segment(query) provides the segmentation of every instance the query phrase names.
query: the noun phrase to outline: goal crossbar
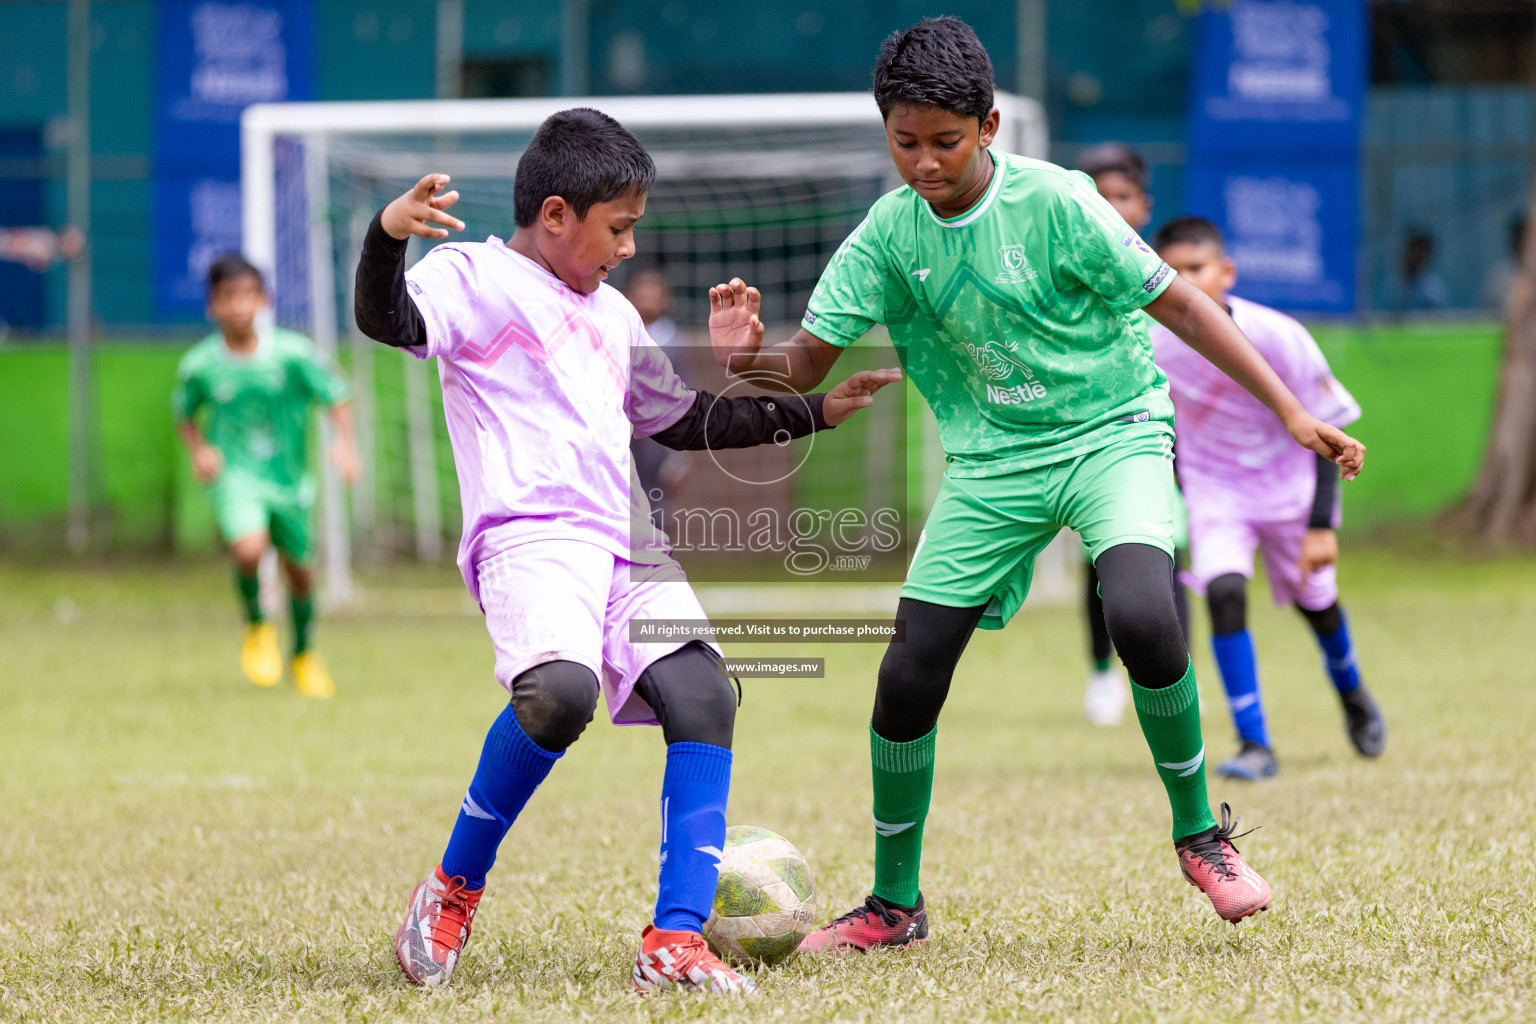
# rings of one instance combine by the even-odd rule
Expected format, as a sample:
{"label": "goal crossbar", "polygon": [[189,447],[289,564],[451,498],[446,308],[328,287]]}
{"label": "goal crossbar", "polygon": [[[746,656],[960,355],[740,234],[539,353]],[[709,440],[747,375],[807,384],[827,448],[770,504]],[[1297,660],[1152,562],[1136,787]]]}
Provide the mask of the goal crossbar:
{"label": "goal crossbar", "polygon": [[[723,126],[816,126],[879,123],[880,115],[869,92],[678,96],[558,97],[526,99],[320,102],[254,104],[245,109],[241,119],[241,184],[243,244],[246,257],[268,274],[276,264],[274,138],[280,135],[331,136],[351,134],[533,130],[552,113],[574,107],[597,107],[631,128]],[[997,143],[1003,149],[1028,155],[1043,155],[1047,149],[1043,110],[1036,100],[997,92],[994,102],[1003,118]]]}

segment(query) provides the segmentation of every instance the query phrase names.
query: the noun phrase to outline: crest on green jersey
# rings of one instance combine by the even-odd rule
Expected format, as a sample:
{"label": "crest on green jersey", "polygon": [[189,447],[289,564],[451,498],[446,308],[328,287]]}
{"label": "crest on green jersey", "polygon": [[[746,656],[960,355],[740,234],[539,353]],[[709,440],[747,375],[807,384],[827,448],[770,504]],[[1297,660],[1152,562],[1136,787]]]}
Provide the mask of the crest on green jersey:
{"label": "crest on green jersey", "polygon": [[1000,256],[1002,271],[994,280],[999,285],[1019,283],[1038,277],[1037,272],[1027,266],[1023,244],[1005,244],[1000,247]]}

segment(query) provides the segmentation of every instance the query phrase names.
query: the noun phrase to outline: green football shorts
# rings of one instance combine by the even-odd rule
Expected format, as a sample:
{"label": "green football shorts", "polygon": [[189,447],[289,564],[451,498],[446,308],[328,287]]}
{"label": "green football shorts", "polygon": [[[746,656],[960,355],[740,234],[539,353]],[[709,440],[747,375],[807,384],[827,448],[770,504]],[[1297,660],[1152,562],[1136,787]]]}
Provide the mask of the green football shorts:
{"label": "green football shorts", "polygon": [[1106,549],[1124,543],[1148,544],[1173,555],[1178,496],[1172,469],[1172,437],[1165,434],[1124,439],[1077,457],[1054,464],[995,477],[959,479],[946,475],[920,538],[901,596],[950,607],[987,606],[978,625],[1000,630],[1022,606],[1030,586],[1035,559],[1062,527],[1079,531],[1094,561]]}
{"label": "green football shorts", "polygon": [[267,532],[274,547],[290,561],[301,565],[308,564],[313,555],[311,515],[315,497],[315,485],[311,479],[296,485],[275,483],[238,470],[226,470],[207,489],[218,529],[226,545],[256,533]]}
{"label": "green football shorts", "polygon": [[[1175,549],[1187,551],[1189,547],[1188,512],[1182,493],[1175,488],[1175,515],[1173,541]],[[1082,558],[1085,563],[1092,564],[1093,555],[1085,543],[1081,549]]]}

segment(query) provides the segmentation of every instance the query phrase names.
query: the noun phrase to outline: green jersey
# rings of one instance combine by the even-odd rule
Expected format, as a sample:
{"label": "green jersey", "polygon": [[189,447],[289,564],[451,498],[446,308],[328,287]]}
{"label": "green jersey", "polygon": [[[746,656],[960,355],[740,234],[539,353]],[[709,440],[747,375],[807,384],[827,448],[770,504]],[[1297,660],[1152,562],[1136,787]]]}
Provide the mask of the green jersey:
{"label": "green jersey", "polygon": [[936,414],[951,476],[991,476],[1051,464],[1129,437],[1172,433],[1173,410],[1165,377],[1157,367],[1140,309],[1163,292],[1176,275],[1097,193],[1089,176],[1034,159],[994,152],[995,171],[985,196],[969,212],[942,220],[916,192],[905,186],[882,197],[834,255],[811,296],[802,327],[830,344],[847,347],[877,324],[886,325],[907,373]]}
{"label": "green jersey", "polygon": [[263,331],[255,351],[248,354],[232,353],[218,331],[193,346],[181,359],[172,399],[173,413],[178,423],[195,418],[206,408],[205,436],[224,456],[225,472],[252,476],[280,486],[300,486],[308,482],[307,454],[309,422],[312,404],[334,405],[349,398],[348,386],[308,338],[288,330]]}

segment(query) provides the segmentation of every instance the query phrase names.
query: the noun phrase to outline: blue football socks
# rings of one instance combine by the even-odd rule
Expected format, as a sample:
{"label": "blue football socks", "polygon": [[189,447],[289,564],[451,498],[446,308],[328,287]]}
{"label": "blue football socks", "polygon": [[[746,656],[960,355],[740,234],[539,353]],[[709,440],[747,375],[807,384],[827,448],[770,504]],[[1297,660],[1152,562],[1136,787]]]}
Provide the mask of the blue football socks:
{"label": "blue football socks", "polygon": [[1212,636],[1212,646],[1227,696],[1230,712],[1241,740],[1270,747],[1260,690],[1255,650],[1251,634],[1246,628],[1236,632]]}
{"label": "blue football socks", "polygon": [[551,752],[535,744],[522,729],[509,703],[489,730],[472,783],[468,789],[442,860],[442,870],[447,877],[464,877],[467,890],[483,888],[487,873],[494,863],[500,842],[535,790],[547,776],[561,753]]}
{"label": "blue football socks", "polygon": [[733,753],[728,748],[697,742],[679,742],[668,745],[661,801],[662,828],[658,894],[654,922],[658,929],[700,932],[713,906],[726,832],[726,810]]}
{"label": "blue football socks", "polygon": [[1337,691],[1342,694],[1350,693],[1359,687],[1361,681],[1356,662],[1347,619],[1340,608],[1340,625],[1332,634],[1316,634],[1316,639],[1325,656],[1325,667]]}

